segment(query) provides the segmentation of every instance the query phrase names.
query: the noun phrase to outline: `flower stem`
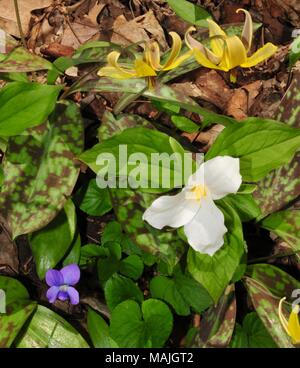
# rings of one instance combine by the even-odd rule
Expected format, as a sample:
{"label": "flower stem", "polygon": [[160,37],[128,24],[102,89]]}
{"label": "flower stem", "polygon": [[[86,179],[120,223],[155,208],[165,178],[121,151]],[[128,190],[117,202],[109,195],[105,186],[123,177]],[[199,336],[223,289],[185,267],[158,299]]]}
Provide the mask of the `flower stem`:
{"label": "flower stem", "polygon": [[300,250],[299,250],[292,252],[283,254],[279,254],[271,256],[266,257],[262,257],[254,259],[249,261],[248,264],[253,264],[258,262],[267,261],[267,260],[280,258],[289,257],[298,254],[300,251]]}
{"label": "flower stem", "polygon": [[22,43],[24,48],[28,48],[27,47],[24,35],[22,28],[21,20],[20,15],[18,4],[18,0],[14,0],[14,4],[16,17],[19,31]]}

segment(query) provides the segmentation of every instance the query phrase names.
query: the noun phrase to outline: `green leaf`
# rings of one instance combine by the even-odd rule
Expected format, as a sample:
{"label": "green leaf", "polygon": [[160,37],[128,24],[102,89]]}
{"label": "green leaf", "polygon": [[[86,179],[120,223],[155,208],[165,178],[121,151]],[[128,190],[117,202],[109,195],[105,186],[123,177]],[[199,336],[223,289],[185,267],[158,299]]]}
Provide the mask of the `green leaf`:
{"label": "green leaf", "polygon": [[105,297],[109,310],[113,311],[116,306],[125,300],[132,299],[140,303],[143,301],[143,294],[133,281],[128,278],[124,277],[120,275],[114,275],[106,282],[104,292],[105,290]]}
{"label": "green leaf", "polygon": [[[94,172],[103,177],[103,184],[107,184],[107,180],[115,181],[117,177],[122,179],[122,174],[129,180],[136,180],[139,185],[143,188],[151,189],[152,188],[166,190],[166,186],[170,189],[176,180],[182,179],[182,165],[179,167],[173,163],[170,167],[165,167],[164,171],[162,174],[163,160],[151,160],[152,153],[161,154],[167,154],[172,155],[174,152],[169,140],[169,136],[161,132],[141,127],[125,129],[119,134],[112,137],[96,145],[79,156],[80,160],[87,164]],[[127,158],[138,152],[144,154],[145,162],[140,161],[137,168],[137,163],[133,158],[131,162]],[[107,162],[106,167],[103,168],[103,163],[97,163],[97,159],[101,154],[106,155],[103,160]],[[170,183],[164,184],[163,179],[166,175],[167,169],[170,174]],[[120,146],[124,148],[125,144],[127,153],[120,151]],[[105,177],[107,172],[111,174],[106,181]],[[108,154],[112,154],[111,158],[106,159]],[[135,172],[139,169],[139,173]],[[113,182],[109,184],[112,186]]]}
{"label": "green leaf", "polygon": [[190,306],[198,313],[201,313],[210,306],[213,302],[206,290],[196,281],[180,272],[176,272],[173,278],[169,278],[164,276],[158,276],[152,279],[150,283],[150,289],[151,295],[155,298],[164,300],[174,308],[177,314],[185,316],[190,314]]}
{"label": "green leaf", "polygon": [[261,211],[252,194],[231,194],[233,195],[228,195],[226,200],[227,200],[229,204],[233,207],[238,214],[241,220],[241,221],[246,222],[257,218],[261,213]]}
{"label": "green leaf", "polygon": [[109,249],[106,248],[95,244],[87,244],[80,248],[80,259],[79,263],[82,267],[83,266],[87,265],[90,261],[92,261],[96,259],[94,258],[105,257],[109,256]]}
{"label": "green leaf", "polygon": [[18,281],[12,278],[4,276],[0,276],[0,289],[4,291],[6,295],[6,314],[0,314],[0,348],[7,348],[11,346],[17,336],[28,319],[32,314],[36,308],[36,303],[31,301],[30,301],[28,292],[24,286]]}
{"label": "green leaf", "polygon": [[240,158],[240,167],[243,180],[248,181],[256,181],[262,178],[270,171],[290,161],[299,147],[300,143],[300,131],[279,122],[257,118],[250,118],[240,123],[229,126],[223,130],[205,157],[207,160],[217,156],[223,156],[227,155]]}
{"label": "green leaf", "polygon": [[74,102],[60,102],[51,118],[51,124],[46,124],[25,132],[21,135],[9,139],[4,164],[4,181],[2,191],[0,195],[0,201],[5,216],[9,223],[14,238],[19,235],[33,232],[47,225],[63,207],[74,188],[79,172],[79,165],[75,161],[75,156],[81,152],[83,144],[83,122],[78,108]]}
{"label": "green leaf", "polygon": [[180,292],[183,296],[186,302],[190,305],[192,309],[198,313],[201,313],[211,305],[212,305],[213,301],[205,288],[200,284],[188,275],[182,273],[177,271],[174,275],[174,280],[177,287]]}
{"label": "green leaf", "polygon": [[196,335],[191,347],[226,348],[229,344],[235,327],[236,311],[236,300],[235,296],[234,285],[229,285],[216,305],[211,307],[202,315],[199,333]]}
{"label": "green leaf", "polygon": [[[278,347],[287,348],[293,347],[291,340],[282,326],[280,321],[278,312],[279,302],[281,298],[286,297],[290,302],[294,301],[292,294],[295,289],[300,289],[300,282],[295,279],[291,276],[277,267],[266,264],[258,264],[248,267],[247,272],[248,277],[243,280],[247,289],[253,305],[258,315],[274,341]],[[288,313],[284,310],[287,320],[288,318]]]}
{"label": "green leaf", "polygon": [[[184,243],[180,240],[175,231],[166,232],[155,229],[145,223],[142,218],[145,209],[148,208],[156,196],[149,194],[131,190],[113,189],[115,190],[111,190],[114,209],[118,221],[132,242],[146,252],[148,252],[155,256],[156,260],[161,259],[165,261],[171,269],[174,267],[184,252]],[[124,205],[126,202],[126,208]]]}
{"label": "green leaf", "polygon": [[104,287],[107,280],[111,278],[119,269],[119,261],[111,257],[107,257],[109,258],[102,259],[98,259],[97,264],[97,270],[98,278],[102,287]]}
{"label": "green leaf", "polygon": [[105,111],[102,118],[100,126],[98,130],[98,137],[100,142],[109,138],[116,134],[121,132],[126,129],[135,127],[140,126],[151,129],[154,127],[149,121],[138,115],[132,114],[121,114],[115,117],[111,112]]}
{"label": "green leaf", "polygon": [[121,261],[119,267],[119,272],[123,275],[133,279],[134,280],[138,280],[141,276],[143,272],[144,268],[143,262],[142,262],[141,258],[137,255],[130,255]]}
{"label": "green leaf", "polygon": [[247,270],[247,274],[253,279],[263,285],[275,296],[281,299],[286,296],[289,299],[295,289],[300,289],[300,282],[279,268],[272,265],[266,264],[258,264],[254,265],[248,266]]}
{"label": "green leaf", "polygon": [[187,22],[195,25],[203,27],[207,27],[207,23],[206,20],[207,18],[211,18],[211,16],[204,8],[185,0],[167,0],[168,3],[174,12],[180,17]]}
{"label": "green leaf", "polygon": [[90,80],[76,88],[72,92],[80,91],[109,92],[126,92],[135,95],[140,92],[144,97],[160,102],[176,104],[188,111],[201,115],[203,124],[206,125],[218,123],[222,124],[226,126],[236,123],[234,119],[227,116],[217,114],[200,106],[191,98],[185,94],[166,85],[159,85],[158,83],[154,89],[148,90],[146,82],[142,79],[135,79],[121,80],[105,78],[99,78],[95,80]]}
{"label": "green leaf", "polygon": [[201,285],[202,284],[216,303],[231,280],[240,262],[242,256],[245,250],[244,245],[243,234],[241,222],[239,217],[235,211],[228,203],[225,199],[217,202],[223,211],[225,218],[225,225],[228,230],[224,237],[224,245],[212,256],[206,255],[189,248],[187,261],[188,271]]}
{"label": "green leaf", "polygon": [[256,313],[253,312],[246,315],[243,321],[243,325],[241,326],[237,324],[234,333],[230,346],[232,348],[276,348],[276,345],[263,324]]}
{"label": "green leaf", "polygon": [[177,115],[173,115],[171,118],[172,121],[176,127],[178,129],[185,132],[192,133],[199,131],[199,126],[191,120],[184,116]]}
{"label": "green leaf", "polygon": [[289,60],[289,66],[292,67],[300,58],[300,36],[298,36],[292,43],[290,47]]}
{"label": "green leaf", "polygon": [[121,243],[122,237],[122,229],[120,224],[116,221],[112,221],[108,223],[107,223],[104,229],[101,239],[101,244],[104,245],[106,244],[104,243],[112,242]]}
{"label": "green leaf", "polygon": [[33,127],[44,122],[55,107],[56,100],[61,88],[60,86],[56,86],[44,85],[36,83],[14,82],[9,84],[0,90],[0,136],[5,136],[5,137],[17,135],[24,131],[25,129]]}
{"label": "green leaf", "polygon": [[169,304],[173,307],[177,314],[182,316],[186,316],[190,314],[190,310],[189,305],[185,300],[181,294],[175,283],[172,279],[162,276],[156,276],[151,280],[150,285],[150,291],[153,298],[161,299]]}
{"label": "green leaf", "polygon": [[79,264],[81,249],[81,240],[80,233],[77,233],[74,238],[72,243],[70,247],[71,249],[67,256],[64,260],[63,262],[63,266],[65,266],[71,264]]}
{"label": "green leaf", "polygon": [[98,187],[97,182],[96,184],[96,179],[91,179],[86,187],[82,188],[80,191],[79,196],[83,198],[81,198],[79,204],[80,209],[89,215],[94,216],[101,216],[109,212],[112,208],[111,202],[108,190],[107,188],[102,189]]}
{"label": "green leaf", "polygon": [[[259,317],[263,323],[265,327],[278,347],[285,348],[292,348],[293,346],[290,338],[285,331],[281,324],[278,313],[279,299],[278,297],[273,295],[267,287],[263,284],[251,278],[246,278],[244,282],[253,305]],[[286,293],[283,289],[282,294]]]}
{"label": "green leaf", "polygon": [[121,303],[113,310],[111,317],[110,334],[120,347],[125,348],[141,348],[150,346],[154,348],[162,347],[169,336],[171,332],[173,323],[173,317],[168,307],[161,301],[153,299],[149,299],[142,303],[142,312],[140,306],[134,301],[129,300]]}
{"label": "green leaf", "polygon": [[[261,223],[262,227],[269,230],[273,232],[284,240],[295,252],[300,250],[300,211],[296,209],[290,209],[288,210],[280,211],[272,214],[264,219]],[[300,255],[297,255],[299,259]]]}
{"label": "green leaf", "polygon": [[31,248],[36,265],[37,273],[40,279],[43,279],[48,269],[54,268],[67,252],[72,242],[74,235],[70,227],[67,215],[65,211],[61,211],[57,217],[49,224],[44,228],[32,234],[29,239]]}
{"label": "green leaf", "polygon": [[46,307],[39,305],[36,312],[31,320],[24,333],[18,340],[16,346],[19,348],[87,348],[90,347],[80,334],[64,319]]}
{"label": "green leaf", "polygon": [[173,324],[173,318],[172,314],[166,304],[158,300],[154,299],[148,299],[142,303],[142,311],[146,326],[147,337],[151,342],[151,347],[156,348],[162,347],[169,336],[172,330]]}
{"label": "green leaf", "polygon": [[92,309],[88,307],[87,320],[87,325],[88,331],[92,341],[95,348],[116,348],[118,347],[116,343],[110,338],[109,333],[109,328],[107,324],[103,318],[96,312]]}
{"label": "green leaf", "polygon": [[109,42],[103,41],[91,41],[85,43],[78,48],[75,52],[72,58],[74,65],[77,65],[85,63],[97,63],[106,62],[107,56],[108,53],[114,50],[118,51],[122,50],[120,46]]}
{"label": "green leaf", "polygon": [[0,72],[8,73],[15,72],[19,73],[20,72],[30,72],[42,70],[52,70],[52,64],[48,61],[36,55],[31,53],[27,50],[23,48],[19,47],[10,52],[0,63]]}
{"label": "green leaf", "polygon": [[[298,152],[290,163],[285,165],[278,169],[271,172],[262,180],[258,183],[257,190],[253,193],[262,211],[261,218],[269,214],[279,210],[285,207],[299,196],[300,190],[300,152]],[[276,111],[275,115],[277,119],[286,123],[286,124],[299,130],[300,126],[300,110],[299,106],[300,94],[300,71],[294,73],[294,78],[279,106],[278,111]]]}

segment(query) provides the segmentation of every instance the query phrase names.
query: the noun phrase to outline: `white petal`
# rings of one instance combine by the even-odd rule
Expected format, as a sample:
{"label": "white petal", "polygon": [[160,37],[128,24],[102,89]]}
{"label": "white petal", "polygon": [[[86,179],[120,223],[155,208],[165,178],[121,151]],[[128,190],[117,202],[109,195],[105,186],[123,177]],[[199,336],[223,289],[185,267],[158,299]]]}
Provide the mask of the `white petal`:
{"label": "white petal", "polygon": [[236,193],[238,190],[242,182],[242,178],[240,174],[240,166],[239,159],[228,156],[218,156],[206,162],[202,165],[204,173],[204,180],[205,184],[208,188],[213,200],[216,200],[222,198],[231,193]]}
{"label": "white petal", "polygon": [[192,247],[193,249],[202,253],[208,254],[211,256],[219,249],[220,249],[224,242],[223,237],[227,230],[224,224],[224,216],[221,210],[215,205],[213,201],[209,196],[201,200],[201,206],[193,219],[189,223],[184,226],[184,231],[187,237],[188,242]]}
{"label": "white petal", "polygon": [[176,195],[172,196],[162,196],[155,200],[148,209],[144,212],[143,216],[143,220],[147,221],[150,225],[158,229],[162,229],[163,227],[168,226],[175,228],[181,227],[191,221],[197,212],[199,208],[200,203],[195,200],[189,198],[188,191],[185,187],[181,192]]}

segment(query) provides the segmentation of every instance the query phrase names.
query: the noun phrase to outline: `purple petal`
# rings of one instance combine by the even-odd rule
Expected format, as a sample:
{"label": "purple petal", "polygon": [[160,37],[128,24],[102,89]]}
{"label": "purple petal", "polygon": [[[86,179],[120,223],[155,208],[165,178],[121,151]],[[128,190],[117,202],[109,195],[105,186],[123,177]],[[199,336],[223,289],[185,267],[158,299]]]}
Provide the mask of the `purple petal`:
{"label": "purple petal", "polygon": [[62,285],[64,280],[63,281],[63,276],[60,271],[52,269],[49,269],[46,273],[46,282],[48,285],[49,286],[60,286]]}
{"label": "purple petal", "polygon": [[62,301],[64,301],[68,299],[69,299],[69,294],[65,291],[59,291],[58,295],[58,299]]}
{"label": "purple petal", "polygon": [[46,295],[49,301],[49,303],[54,303],[56,301],[59,291],[59,287],[55,286],[53,286],[49,288]]}
{"label": "purple petal", "polygon": [[62,268],[60,272],[63,276],[63,283],[66,285],[73,285],[77,284],[80,278],[80,269],[77,264],[71,264]]}
{"label": "purple petal", "polygon": [[70,300],[70,301],[72,305],[76,305],[79,304],[79,295],[78,291],[74,288],[73,287],[69,287],[67,293],[68,291],[68,293]]}

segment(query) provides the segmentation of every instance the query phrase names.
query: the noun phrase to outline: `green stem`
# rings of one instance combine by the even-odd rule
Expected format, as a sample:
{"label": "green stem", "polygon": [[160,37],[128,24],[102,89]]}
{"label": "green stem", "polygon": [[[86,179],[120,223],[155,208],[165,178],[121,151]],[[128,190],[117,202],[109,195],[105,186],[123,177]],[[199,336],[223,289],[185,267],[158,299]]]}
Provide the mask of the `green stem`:
{"label": "green stem", "polygon": [[253,264],[259,262],[266,261],[272,259],[276,259],[280,258],[289,257],[298,254],[300,251],[300,250],[292,252],[289,253],[273,255],[274,256],[263,257],[257,258],[249,261],[248,264]]}
{"label": "green stem", "polygon": [[22,43],[24,48],[28,48],[27,47],[24,35],[22,28],[21,20],[20,15],[18,4],[18,1],[16,0],[14,0],[14,4],[16,17],[19,31]]}

